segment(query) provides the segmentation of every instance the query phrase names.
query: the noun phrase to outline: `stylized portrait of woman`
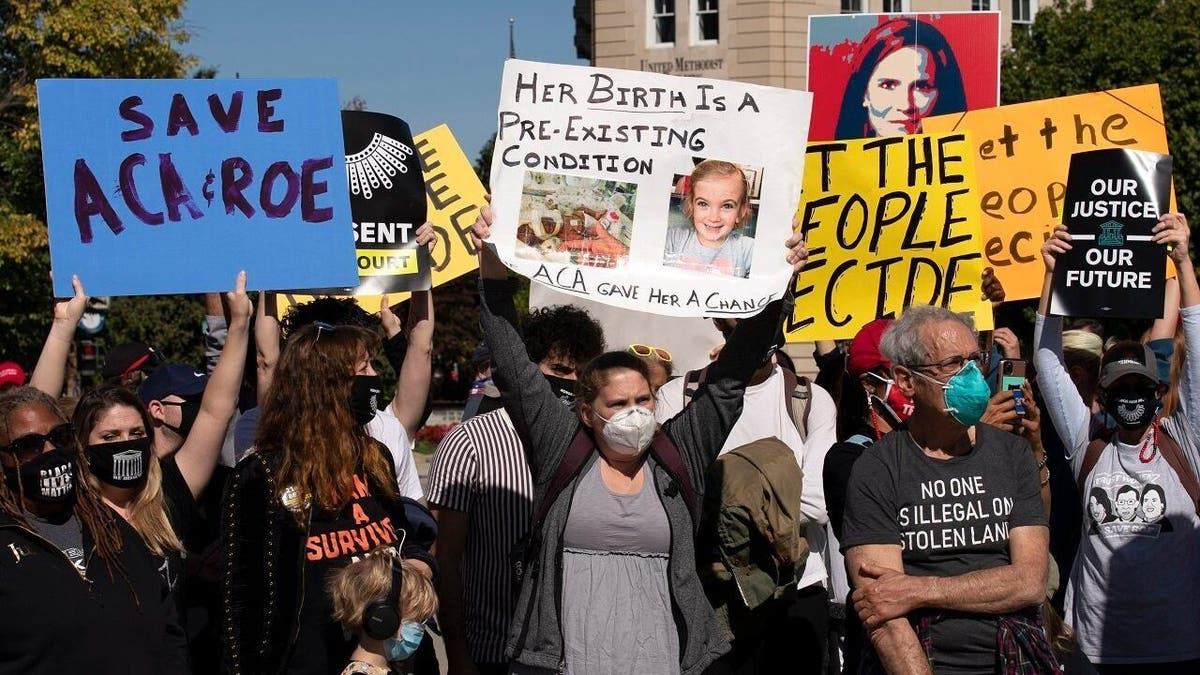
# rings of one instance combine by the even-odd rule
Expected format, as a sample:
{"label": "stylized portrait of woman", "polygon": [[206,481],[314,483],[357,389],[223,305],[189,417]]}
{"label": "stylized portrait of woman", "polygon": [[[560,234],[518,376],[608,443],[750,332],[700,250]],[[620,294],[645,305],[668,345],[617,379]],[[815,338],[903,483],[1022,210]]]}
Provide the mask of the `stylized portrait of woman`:
{"label": "stylized portrait of woman", "polygon": [[895,136],[921,132],[921,119],[928,116],[965,111],[967,106],[962,73],[953,51],[943,34],[931,24],[914,18],[903,17],[889,20],[873,28],[860,43],[851,63],[851,74],[842,100],[835,133],[836,139],[852,139],[879,136]]}

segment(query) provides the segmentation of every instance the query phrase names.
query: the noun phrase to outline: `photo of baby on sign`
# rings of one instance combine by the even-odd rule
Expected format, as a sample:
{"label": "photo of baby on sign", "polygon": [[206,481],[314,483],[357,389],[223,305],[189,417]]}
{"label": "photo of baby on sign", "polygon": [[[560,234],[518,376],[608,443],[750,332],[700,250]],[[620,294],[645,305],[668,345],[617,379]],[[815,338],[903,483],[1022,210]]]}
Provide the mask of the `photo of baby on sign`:
{"label": "photo of baby on sign", "polygon": [[627,261],[632,238],[637,186],[631,183],[543,172],[528,172],[525,176],[522,192],[515,256],[526,259],[607,268],[623,266]]}

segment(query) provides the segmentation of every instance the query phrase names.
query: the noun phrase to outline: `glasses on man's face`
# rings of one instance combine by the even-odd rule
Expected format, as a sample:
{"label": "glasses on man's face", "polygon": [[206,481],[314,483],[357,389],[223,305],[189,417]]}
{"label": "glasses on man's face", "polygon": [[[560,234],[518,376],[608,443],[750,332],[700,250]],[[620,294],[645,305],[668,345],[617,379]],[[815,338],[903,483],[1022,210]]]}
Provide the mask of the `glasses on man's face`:
{"label": "glasses on man's face", "polygon": [[15,439],[1,449],[15,456],[19,462],[26,462],[40,455],[48,441],[54,448],[65,448],[73,446],[75,442],[75,434],[73,426],[69,423],[65,423],[53,428],[45,434],[27,434]]}
{"label": "glasses on man's face", "polygon": [[921,370],[932,370],[939,373],[956,373],[964,367],[969,362],[973,362],[982,369],[986,364],[987,356],[983,351],[978,351],[970,354],[953,356],[939,362],[922,364],[915,364],[910,368]]}
{"label": "glasses on man's face", "polygon": [[670,363],[672,359],[671,353],[667,350],[662,348],[638,343],[628,345],[628,351],[638,357],[645,358],[652,356],[666,363]]}

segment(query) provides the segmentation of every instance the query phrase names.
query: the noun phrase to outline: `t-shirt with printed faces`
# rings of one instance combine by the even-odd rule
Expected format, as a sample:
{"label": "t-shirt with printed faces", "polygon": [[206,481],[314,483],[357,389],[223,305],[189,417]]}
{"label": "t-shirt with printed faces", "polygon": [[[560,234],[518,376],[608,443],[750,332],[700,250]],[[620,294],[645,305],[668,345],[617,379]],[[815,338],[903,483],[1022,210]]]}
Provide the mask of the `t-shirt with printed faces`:
{"label": "t-shirt with printed faces", "polygon": [[[869,544],[900,544],[905,573],[916,576],[953,576],[1010,564],[1010,530],[1026,526],[1045,526],[1047,522],[1041,503],[1037,464],[1026,440],[982,423],[976,426],[976,442],[971,453],[943,461],[928,457],[906,431],[892,432],[865,450],[854,466],[848,488],[842,541],[842,550]],[[990,672],[995,668],[997,628],[994,616],[951,612],[931,627],[933,665],[936,673]]]}
{"label": "t-shirt with printed faces", "polygon": [[696,236],[694,228],[679,228],[673,227],[668,229],[664,254],[664,265],[715,274],[745,278],[749,276],[755,239],[743,235],[737,231],[731,232],[721,247],[711,248],[701,245]]}

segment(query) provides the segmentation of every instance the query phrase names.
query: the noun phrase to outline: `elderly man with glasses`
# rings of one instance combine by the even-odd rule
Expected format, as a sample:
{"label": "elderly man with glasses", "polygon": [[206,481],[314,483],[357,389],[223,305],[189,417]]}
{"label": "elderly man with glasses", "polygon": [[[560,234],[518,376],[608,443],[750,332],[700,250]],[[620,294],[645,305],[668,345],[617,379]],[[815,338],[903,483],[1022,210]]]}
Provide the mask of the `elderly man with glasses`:
{"label": "elderly man with glasses", "polygon": [[970,319],[938,307],[913,307],[892,324],[882,338],[881,349],[891,364],[895,385],[914,402],[908,428],[891,432],[867,449],[854,467],[848,489],[842,546],[854,587],[854,605],[869,634],[871,648],[863,661],[868,670],[898,673],[1051,673],[1058,667],[1042,629],[1039,607],[1044,598],[1048,565],[1048,526],[1040,496],[1039,468],[1028,443],[1018,436],[980,422],[991,393],[982,373],[977,337]]}

